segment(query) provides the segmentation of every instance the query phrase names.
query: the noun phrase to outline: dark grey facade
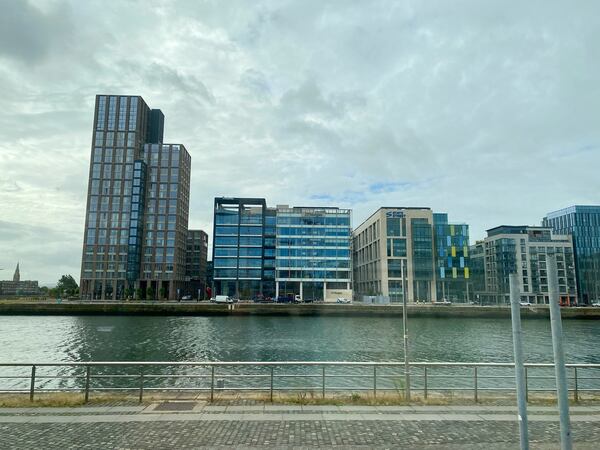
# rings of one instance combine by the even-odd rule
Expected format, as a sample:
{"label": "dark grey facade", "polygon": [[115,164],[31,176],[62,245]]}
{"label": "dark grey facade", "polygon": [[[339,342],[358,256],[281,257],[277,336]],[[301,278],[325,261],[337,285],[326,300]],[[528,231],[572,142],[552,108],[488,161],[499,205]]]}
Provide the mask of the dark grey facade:
{"label": "dark grey facade", "polygon": [[186,278],[189,282],[189,286],[186,289],[186,294],[198,299],[203,299],[207,296],[206,289],[207,267],[208,237],[207,233],[202,230],[188,230],[186,245]]}
{"label": "dark grey facade", "polygon": [[97,95],[96,100],[90,165],[80,289],[84,299],[123,299],[127,297],[154,298],[178,298],[185,286],[185,255],[188,217],[191,158],[184,145],[163,143],[164,116],[160,110],[151,110],[140,96],[115,96]]}

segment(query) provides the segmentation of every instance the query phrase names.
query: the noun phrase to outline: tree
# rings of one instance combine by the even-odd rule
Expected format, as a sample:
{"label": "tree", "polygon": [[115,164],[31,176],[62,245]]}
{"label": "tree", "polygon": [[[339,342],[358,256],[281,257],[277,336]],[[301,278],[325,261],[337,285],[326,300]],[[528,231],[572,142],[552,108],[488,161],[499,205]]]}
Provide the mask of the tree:
{"label": "tree", "polygon": [[148,287],[146,291],[146,298],[149,300],[153,300],[155,296],[155,295],[154,291],[152,287]]}
{"label": "tree", "polygon": [[160,299],[164,299],[166,296],[166,289],[163,287],[161,287],[159,291],[159,293]]}
{"label": "tree", "polygon": [[141,288],[137,288],[136,290],[135,288],[135,296],[136,300],[141,300],[142,296],[142,292],[143,293]]}
{"label": "tree", "polygon": [[77,283],[74,278],[70,275],[62,275],[57,284],[56,288],[56,292],[58,295],[62,295],[66,294],[67,296],[71,296],[79,294],[79,288]]}
{"label": "tree", "polygon": [[126,300],[129,300],[132,295],[132,289],[128,287],[129,288],[125,288],[124,292],[124,296]]}

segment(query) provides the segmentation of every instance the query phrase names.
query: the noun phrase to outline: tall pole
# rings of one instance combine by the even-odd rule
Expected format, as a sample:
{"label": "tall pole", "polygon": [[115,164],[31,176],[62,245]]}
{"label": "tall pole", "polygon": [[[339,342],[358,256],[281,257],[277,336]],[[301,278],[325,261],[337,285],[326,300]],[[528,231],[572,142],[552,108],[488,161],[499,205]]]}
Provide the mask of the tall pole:
{"label": "tall pole", "polygon": [[569,412],[569,405],[567,379],[564,356],[561,316],[559,301],[558,283],[556,257],[554,254],[547,254],[546,266],[548,282],[549,302],[554,360],[557,393],[560,423],[561,450],[572,450],[572,445]]}
{"label": "tall pole", "polygon": [[405,387],[405,397],[407,401],[410,401],[410,377],[409,354],[408,339],[407,316],[407,297],[406,299],[407,290],[404,281],[404,266],[402,263],[401,268],[401,274],[403,281],[403,332],[404,354]]}
{"label": "tall pole", "polygon": [[403,335],[404,347],[404,357],[405,379],[405,386],[406,392],[405,397],[407,401],[410,401],[410,376],[409,359],[408,350],[409,352],[408,343],[407,315],[407,302],[405,294],[403,297],[403,329],[404,337]]}
{"label": "tall pole", "polygon": [[528,424],[526,394],[526,387],[523,350],[522,347],[522,334],[520,312],[520,299],[517,274],[509,274],[512,326],[513,342],[515,369],[515,376],[517,392],[518,416],[520,435],[520,446],[521,450],[529,450],[528,431]]}

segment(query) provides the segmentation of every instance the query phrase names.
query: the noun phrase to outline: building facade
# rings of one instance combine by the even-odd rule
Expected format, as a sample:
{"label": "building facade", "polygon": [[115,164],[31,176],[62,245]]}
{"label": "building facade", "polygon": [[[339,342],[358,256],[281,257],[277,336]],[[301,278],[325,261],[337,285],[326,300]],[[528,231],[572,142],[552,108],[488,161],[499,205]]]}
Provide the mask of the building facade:
{"label": "building facade", "polygon": [[161,111],[150,109],[141,97],[97,95],[96,99],[88,187],[80,288],[83,299],[122,299],[135,296],[141,298],[177,298],[185,286],[185,258],[189,200],[191,157],[182,144],[163,144],[164,117]]}
{"label": "building facade", "polygon": [[261,198],[216,198],[214,209],[213,277],[213,295],[227,295],[245,299],[272,298],[300,295],[303,300],[327,300],[338,294],[347,295],[351,290],[350,255],[350,211],[336,208],[304,208],[281,206],[274,208],[267,207],[266,200]]}
{"label": "building facade", "polygon": [[250,299],[260,296],[275,297],[275,211],[268,211],[265,199],[259,198],[215,198],[214,206],[213,277],[214,288],[213,295],[227,295],[232,297]]}
{"label": "building facade", "polygon": [[347,209],[318,207],[291,207],[281,205],[276,207],[276,297],[300,295],[302,301],[335,301],[341,297],[352,299],[351,254],[351,210]]}
{"label": "building facade", "polygon": [[186,295],[190,295],[198,299],[204,299],[206,295],[207,262],[208,250],[208,234],[202,230],[188,230],[186,245],[186,280],[190,282],[186,289]]}
{"label": "building facade", "polygon": [[356,296],[377,295],[389,296],[391,302],[402,302],[405,294],[407,302],[427,301],[436,301],[438,297],[436,278],[436,266],[433,211],[429,208],[381,207],[353,231],[353,251],[354,287]]}
{"label": "building facade", "polygon": [[444,213],[433,213],[434,225],[437,291],[442,298],[455,302],[466,302],[471,300],[470,285],[469,231],[469,226],[465,224],[456,224],[448,223],[448,215]]}
{"label": "building facade", "polygon": [[487,230],[488,237],[473,246],[471,256],[474,266],[483,268],[483,281],[477,276],[475,283],[478,287],[483,286],[483,290],[475,289],[475,295],[482,303],[500,304],[509,303],[510,299],[509,274],[514,273],[518,274],[520,299],[535,304],[548,304],[548,278],[546,260],[548,254],[556,254],[560,302],[564,305],[575,304],[577,296],[577,291],[572,240],[569,235],[553,235],[549,227],[513,226],[504,225]]}
{"label": "building facade", "polygon": [[574,250],[577,282],[578,300],[582,305],[600,301],[600,206],[588,206],[576,205],[549,213],[542,221],[543,226],[552,228],[554,233],[572,235]]}
{"label": "building facade", "polygon": [[0,296],[35,296],[40,295],[40,291],[38,281],[30,280],[21,280],[19,263],[18,262],[12,280],[0,280]]}

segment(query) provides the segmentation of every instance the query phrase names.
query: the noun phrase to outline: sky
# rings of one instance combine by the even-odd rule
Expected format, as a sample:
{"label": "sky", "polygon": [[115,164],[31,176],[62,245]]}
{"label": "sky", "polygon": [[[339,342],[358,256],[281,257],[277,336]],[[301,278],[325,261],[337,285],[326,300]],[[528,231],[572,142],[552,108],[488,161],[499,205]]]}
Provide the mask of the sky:
{"label": "sky", "polygon": [[21,276],[50,286],[64,273],[79,279],[95,94],[138,95],[165,114],[165,142],[184,144],[192,156],[192,171],[189,227],[212,231],[212,208],[214,196],[266,197],[268,204],[351,207],[355,227],[380,206],[426,206],[449,215],[450,222],[469,223],[472,242],[485,236],[485,230],[501,224],[539,224],[545,213],[574,204],[600,204],[600,2],[440,0],[421,1],[223,0],[73,0],[0,0],[0,161],[0,269],[0,279],[11,278],[17,261],[21,262]]}

